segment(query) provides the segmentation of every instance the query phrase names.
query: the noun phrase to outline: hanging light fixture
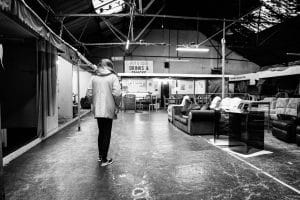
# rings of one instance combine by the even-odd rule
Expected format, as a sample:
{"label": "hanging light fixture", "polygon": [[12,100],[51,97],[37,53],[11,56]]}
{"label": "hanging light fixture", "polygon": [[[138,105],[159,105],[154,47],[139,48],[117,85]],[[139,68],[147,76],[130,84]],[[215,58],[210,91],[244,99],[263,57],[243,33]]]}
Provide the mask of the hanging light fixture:
{"label": "hanging light fixture", "polygon": [[129,48],[130,43],[129,38],[126,42],[126,44],[125,49],[128,50]]}
{"label": "hanging light fixture", "polygon": [[180,47],[176,48],[176,51],[187,52],[201,52],[206,53],[204,52],[209,52],[209,49],[205,48],[198,48],[184,47]]}
{"label": "hanging light fixture", "polygon": [[206,48],[200,47],[197,45],[178,45],[176,49],[176,51],[183,52],[197,52],[202,53],[200,52],[204,53],[209,52],[209,48]]}

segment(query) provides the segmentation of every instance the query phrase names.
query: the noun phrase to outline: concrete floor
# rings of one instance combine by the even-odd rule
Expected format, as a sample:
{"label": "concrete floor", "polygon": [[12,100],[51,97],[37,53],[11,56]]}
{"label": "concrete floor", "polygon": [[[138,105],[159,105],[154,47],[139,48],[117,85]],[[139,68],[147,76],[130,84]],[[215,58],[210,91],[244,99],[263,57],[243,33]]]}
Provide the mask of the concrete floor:
{"label": "concrete floor", "polygon": [[149,116],[148,112],[135,114],[131,113],[121,113],[118,120],[114,122],[110,153],[109,154],[115,161],[110,167],[100,167],[97,161],[97,125],[92,116],[85,117],[82,124],[82,131],[77,133],[75,124],[47,140],[15,160],[5,167],[5,189],[7,199],[45,200],[50,199],[117,199],[133,199],[137,200],[156,199],[239,199],[300,199],[300,195],[282,184],[267,176],[263,172],[252,167],[210,144],[203,138],[185,134],[168,123],[166,112],[152,112]]}

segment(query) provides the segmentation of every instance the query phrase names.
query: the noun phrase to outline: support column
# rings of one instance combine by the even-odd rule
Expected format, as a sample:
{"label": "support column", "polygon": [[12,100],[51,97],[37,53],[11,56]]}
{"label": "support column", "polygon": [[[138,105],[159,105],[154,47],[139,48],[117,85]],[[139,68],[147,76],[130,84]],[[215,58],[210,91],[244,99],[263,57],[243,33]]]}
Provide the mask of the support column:
{"label": "support column", "polygon": [[78,131],[81,131],[81,119],[80,115],[81,111],[80,100],[80,74],[79,72],[80,58],[77,63],[77,83],[78,99],[78,103],[77,108],[78,106]]}
{"label": "support column", "polygon": [[225,47],[226,43],[225,38],[225,32],[226,26],[225,28],[226,23],[225,25],[225,21],[224,19],[223,26],[223,36],[221,40],[222,48],[222,99],[225,98],[225,75],[224,77],[225,73]]}
{"label": "support column", "polygon": [[2,130],[1,126],[2,128],[1,123],[1,102],[0,105],[0,200],[4,200],[5,198],[4,188],[3,171],[3,163],[2,148],[2,135],[1,128]]}

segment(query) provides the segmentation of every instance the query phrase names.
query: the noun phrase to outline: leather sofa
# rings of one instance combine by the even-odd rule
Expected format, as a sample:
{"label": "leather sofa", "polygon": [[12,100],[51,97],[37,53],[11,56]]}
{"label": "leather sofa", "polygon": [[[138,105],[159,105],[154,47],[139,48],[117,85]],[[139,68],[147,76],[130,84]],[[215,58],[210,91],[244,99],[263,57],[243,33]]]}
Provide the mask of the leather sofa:
{"label": "leather sofa", "polygon": [[191,110],[188,116],[185,116],[181,114],[181,112],[182,106],[175,106],[171,109],[173,109],[173,119],[172,119],[174,126],[191,135],[205,135],[214,134],[215,128],[216,116],[216,112],[213,110]]}
{"label": "leather sofa", "polygon": [[299,108],[300,102],[300,98],[278,98],[277,100],[276,107],[276,111],[277,119],[272,120],[272,134],[277,138],[284,141],[289,142],[296,142],[296,127],[299,120],[300,109]]}
{"label": "leather sofa", "polygon": [[168,105],[167,111],[168,115],[168,121],[172,123],[173,123],[173,107],[183,106],[185,101],[187,100],[185,99],[189,99],[189,96],[185,95],[187,96],[184,96],[182,101],[181,104],[177,104],[179,105],[174,104]]}
{"label": "leather sofa", "polygon": [[300,145],[300,126],[299,124],[296,128],[296,142],[299,147]]}

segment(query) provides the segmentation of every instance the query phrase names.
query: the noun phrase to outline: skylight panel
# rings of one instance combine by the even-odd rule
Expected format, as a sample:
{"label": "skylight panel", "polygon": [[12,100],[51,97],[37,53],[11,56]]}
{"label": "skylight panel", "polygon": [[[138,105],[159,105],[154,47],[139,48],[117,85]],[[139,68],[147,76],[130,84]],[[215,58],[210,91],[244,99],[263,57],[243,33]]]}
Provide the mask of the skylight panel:
{"label": "skylight panel", "polygon": [[247,28],[256,33],[264,30],[270,28],[276,24],[283,22],[285,19],[293,17],[297,15],[296,6],[297,4],[297,0],[262,0],[262,6],[254,11],[246,18],[250,21],[247,23],[242,23],[242,27],[243,26]]}
{"label": "skylight panel", "polygon": [[101,14],[109,14],[118,13],[124,10],[125,6],[125,1],[123,0],[93,0],[93,3],[96,13]]}

